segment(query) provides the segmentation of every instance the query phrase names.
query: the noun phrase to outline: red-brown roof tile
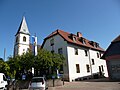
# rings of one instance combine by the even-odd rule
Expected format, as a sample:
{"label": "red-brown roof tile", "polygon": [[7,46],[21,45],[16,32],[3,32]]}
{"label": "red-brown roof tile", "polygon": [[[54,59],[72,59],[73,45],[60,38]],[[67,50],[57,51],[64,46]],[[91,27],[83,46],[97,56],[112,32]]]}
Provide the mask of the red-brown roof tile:
{"label": "red-brown roof tile", "polygon": [[87,44],[84,44],[78,40],[82,37],[78,37],[77,35],[73,34],[72,34],[76,39],[76,41],[74,41],[69,37],[71,33],[66,32],[62,30],[57,30],[53,32],[51,34],[45,38],[42,46],[42,48],[44,44],[47,39],[53,36],[58,34],[65,40],[70,43],[75,44],[79,46],[81,46],[93,49],[101,51],[103,51],[105,50],[100,47],[100,46],[96,48],[97,47],[93,47],[91,44],[90,46],[90,41],[86,39],[83,37],[81,38],[84,38],[86,43]]}

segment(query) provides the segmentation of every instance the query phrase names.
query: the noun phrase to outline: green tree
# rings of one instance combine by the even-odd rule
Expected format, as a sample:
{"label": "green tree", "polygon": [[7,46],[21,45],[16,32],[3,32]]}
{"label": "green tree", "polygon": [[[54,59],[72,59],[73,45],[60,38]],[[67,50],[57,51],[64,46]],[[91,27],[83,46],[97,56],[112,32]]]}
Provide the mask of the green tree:
{"label": "green tree", "polygon": [[9,58],[8,56],[8,61],[5,62],[9,65],[10,69],[9,72],[11,73],[11,77],[14,77],[16,73],[16,71],[20,70],[20,66],[21,67],[19,63],[20,57],[21,56],[16,56],[14,57],[10,56]]}
{"label": "green tree", "polygon": [[50,68],[51,69],[53,74],[55,71],[56,73],[56,69],[58,69],[59,70],[62,64],[62,67],[65,60],[64,56],[59,54],[53,53],[52,53],[49,51],[43,49],[39,49],[38,52],[37,56],[35,58],[35,64],[34,62],[35,68],[39,69],[41,69],[39,70],[43,72],[40,72],[45,74],[47,70],[48,72]]}
{"label": "green tree", "polygon": [[13,76],[15,76],[16,72],[20,72],[18,71],[24,72],[24,70],[27,71],[30,69],[32,68],[30,67],[32,67],[34,63],[33,62],[34,60],[34,56],[30,50],[29,52],[27,52],[20,56],[18,55],[14,57],[10,56],[8,59],[7,63],[10,67],[10,71]]}
{"label": "green tree", "polygon": [[31,51],[27,52],[20,56],[19,55],[14,57],[10,56],[12,57],[9,57],[7,62],[5,62],[9,65],[10,69],[9,71],[13,76],[15,75],[17,71],[23,71],[21,72],[27,71],[31,69],[33,67],[38,70],[38,68],[41,72],[41,74],[46,74],[46,71],[50,72],[49,71],[49,69],[52,69],[52,72],[56,72],[56,69],[60,69],[60,66],[63,65],[65,59],[63,55],[58,54],[54,53],[52,53],[49,51],[42,49],[38,49],[38,53],[37,56],[34,56]]}
{"label": "green tree", "polygon": [[31,70],[31,66],[32,68],[34,64],[34,54],[33,56],[32,52],[28,52],[24,53],[24,54],[20,56],[19,62],[18,62],[20,66],[20,69],[25,69],[27,72],[30,68]]}
{"label": "green tree", "polygon": [[5,73],[3,74],[9,75],[9,71],[10,69],[9,65],[5,62],[4,61],[1,57],[0,60],[0,72]]}

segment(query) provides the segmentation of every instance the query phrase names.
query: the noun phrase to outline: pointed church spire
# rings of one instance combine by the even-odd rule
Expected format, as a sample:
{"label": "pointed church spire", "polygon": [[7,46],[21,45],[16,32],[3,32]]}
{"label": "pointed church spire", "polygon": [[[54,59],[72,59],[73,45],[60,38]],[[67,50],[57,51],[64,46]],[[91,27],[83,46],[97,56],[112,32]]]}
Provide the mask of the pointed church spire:
{"label": "pointed church spire", "polygon": [[16,35],[20,33],[21,33],[25,34],[30,35],[27,25],[24,15],[21,22],[21,23],[16,34]]}

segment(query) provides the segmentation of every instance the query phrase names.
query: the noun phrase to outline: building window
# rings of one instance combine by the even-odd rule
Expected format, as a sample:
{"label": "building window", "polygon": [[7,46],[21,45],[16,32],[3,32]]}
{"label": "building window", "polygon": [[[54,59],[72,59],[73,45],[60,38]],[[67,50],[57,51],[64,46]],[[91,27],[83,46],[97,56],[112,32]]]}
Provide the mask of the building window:
{"label": "building window", "polygon": [[88,56],[88,51],[87,50],[83,50],[85,51],[85,56]]}
{"label": "building window", "polygon": [[51,39],[50,41],[50,45],[53,46],[54,44],[54,39]]}
{"label": "building window", "polygon": [[90,68],[88,64],[86,66],[87,72],[90,72]]}
{"label": "building window", "polygon": [[92,59],[92,65],[95,65],[94,59]]}
{"label": "building window", "polygon": [[97,51],[97,58],[99,58],[99,53]]}
{"label": "building window", "polygon": [[54,53],[54,50],[52,50],[51,53]]}
{"label": "building window", "polygon": [[102,55],[101,54],[101,53],[99,53],[100,55],[100,59]]}
{"label": "building window", "polygon": [[102,71],[104,71],[104,69],[103,65],[101,65]]}
{"label": "building window", "polygon": [[62,48],[59,48],[58,50],[58,54],[63,54]]}
{"label": "building window", "polygon": [[80,69],[79,64],[76,64],[76,73],[80,73]]}
{"label": "building window", "polygon": [[78,50],[79,49],[75,48],[74,47],[75,55],[78,55]]}
{"label": "building window", "polygon": [[25,43],[26,41],[26,37],[24,35],[23,40]]}

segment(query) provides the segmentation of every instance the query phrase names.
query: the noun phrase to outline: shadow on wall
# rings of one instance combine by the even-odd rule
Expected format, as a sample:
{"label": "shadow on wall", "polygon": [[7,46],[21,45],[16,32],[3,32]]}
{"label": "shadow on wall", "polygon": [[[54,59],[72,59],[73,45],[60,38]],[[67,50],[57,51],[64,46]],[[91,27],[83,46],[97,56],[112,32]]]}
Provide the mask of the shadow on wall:
{"label": "shadow on wall", "polygon": [[105,78],[104,74],[96,73],[95,74],[82,77],[79,77],[74,80],[77,81],[81,81],[85,80],[96,79]]}

